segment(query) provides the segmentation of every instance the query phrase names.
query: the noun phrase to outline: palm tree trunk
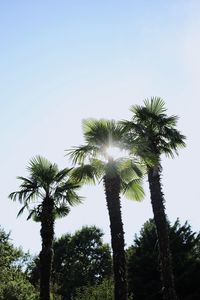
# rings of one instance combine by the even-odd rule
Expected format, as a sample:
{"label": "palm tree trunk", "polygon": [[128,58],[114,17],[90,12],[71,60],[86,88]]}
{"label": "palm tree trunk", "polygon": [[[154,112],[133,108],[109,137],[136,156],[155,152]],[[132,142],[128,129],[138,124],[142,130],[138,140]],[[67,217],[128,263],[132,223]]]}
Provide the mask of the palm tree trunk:
{"label": "palm tree trunk", "polygon": [[40,300],[50,300],[50,291],[51,271],[52,267],[53,251],[53,247],[54,227],[54,223],[53,212],[54,204],[53,200],[48,197],[44,199],[42,207],[41,220],[41,228],[40,232],[42,240],[42,249],[40,253]]}
{"label": "palm tree trunk", "polygon": [[166,300],[177,300],[177,296],[175,290],[174,281],[174,277],[172,265],[172,258],[170,249],[169,236],[169,232],[167,218],[165,213],[164,198],[162,191],[160,172],[161,167],[156,166],[148,168],[148,178],[152,205],[157,234],[158,240],[159,249],[159,253],[160,257],[159,257],[161,272],[162,289],[163,299]]}
{"label": "palm tree trunk", "polygon": [[126,269],[126,262],[124,246],[125,246],[124,239],[124,235],[122,219],[121,215],[120,192],[120,178],[117,176],[111,177],[105,174],[104,179],[104,183],[106,198],[110,221],[111,239],[112,248],[113,252],[113,261],[114,283],[114,300],[127,300],[127,290]]}

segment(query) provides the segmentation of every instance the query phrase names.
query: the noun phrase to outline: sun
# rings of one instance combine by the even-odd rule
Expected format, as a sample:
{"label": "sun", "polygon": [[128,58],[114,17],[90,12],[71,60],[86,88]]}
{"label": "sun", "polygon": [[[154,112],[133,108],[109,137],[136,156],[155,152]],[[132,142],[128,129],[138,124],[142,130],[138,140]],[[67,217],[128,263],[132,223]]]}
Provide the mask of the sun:
{"label": "sun", "polygon": [[115,160],[120,158],[124,156],[125,154],[125,150],[123,150],[117,147],[113,146],[109,146],[106,148],[106,152],[105,150],[107,158],[110,159]]}

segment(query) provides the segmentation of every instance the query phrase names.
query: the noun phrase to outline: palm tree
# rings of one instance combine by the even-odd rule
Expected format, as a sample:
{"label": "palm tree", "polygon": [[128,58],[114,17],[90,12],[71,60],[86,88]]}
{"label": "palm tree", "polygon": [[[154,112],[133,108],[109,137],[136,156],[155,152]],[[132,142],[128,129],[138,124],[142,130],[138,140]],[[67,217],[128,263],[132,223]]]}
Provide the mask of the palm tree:
{"label": "palm tree", "polygon": [[132,121],[122,121],[121,123],[124,127],[125,133],[126,131],[125,138],[128,147],[133,146],[133,152],[138,154],[145,162],[147,169],[151,200],[156,227],[159,247],[161,275],[162,285],[163,299],[168,300],[174,300],[178,298],[175,291],[171,254],[169,242],[168,223],[165,211],[165,203],[163,191],[162,192],[161,175],[162,168],[161,165],[161,154],[165,154],[174,158],[174,154],[178,154],[178,148],[185,146],[185,138],[176,128],[177,120],[177,116],[167,116],[166,113],[165,102],[160,98],[155,97],[144,101],[144,106],[135,105],[130,108],[133,113]]}
{"label": "palm tree", "polygon": [[127,300],[126,264],[124,246],[124,234],[121,213],[120,192],[124,193],[129,198],[139,200],[143,198],[143,190],[141,186],[141,180],[142,172],[137,163],[129,159],[122,158],[116,159],[111,154],[107,153],[110,147],[121,147],[122,127],[114,121],[89,119],[84,121],[83,122],[83,131],[86,144],[69,150],[69,154],[74,164],[78,164],[78,166],[74,169],[73,174],[74,179],[78,180],[82,183],[94,183],[102,181],[104,186],[106,199],[110,222],[111,238],[111,242],[113,253],[113,269],[115,286],[114,293],[114,300]]}
{"label": "palm tree", "polygon": [[70,178],[71,169],[66,168],[60,171],[58,169],[57,165],[51,163],[46,159],[40,156],[37,156],[31,160],[28,166],[29,177],[17,177],[21,181],[20,190],[12,193],[8,196],[13,200],[18,200],[23,205],[18,214],[18,216],[22,214],[25,208],[27,208],[29,212],[28,220],[32,217],[35,221],[41,222],[41,228],[40,232],[42,241],[42,249],[40,253],[40,300],[50,300],[50,283],[51,277],[52,257],[53,253],[52,246],[54,235],[54,224],[56,218],[65,216],[69,213],[70,205],[74,205],[80,202],[80,198],[75,191],[79,188],[79,185],[74,183]]}

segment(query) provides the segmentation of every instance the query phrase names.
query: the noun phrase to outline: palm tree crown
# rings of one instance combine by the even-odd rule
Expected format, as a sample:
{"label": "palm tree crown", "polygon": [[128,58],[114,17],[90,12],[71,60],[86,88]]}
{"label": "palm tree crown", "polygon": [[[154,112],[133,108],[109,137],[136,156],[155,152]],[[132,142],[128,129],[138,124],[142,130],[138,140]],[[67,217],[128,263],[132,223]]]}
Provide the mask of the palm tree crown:
{"label": "palm tree crown", "polygon": [[146,99],[143,106],[138,105],[134,105],[130,108],[133,113],[131,121],[123,121],[120,123],[124,126],[124,130],[127,132],[126,139],[130,147],[131,142],[134,148],[135,146],[140,156],[147,160],[147,158],[152,158],[152,154],[156,160],[163,153],[173,158],[176,153],[178,156],[178,149],[185,146],[185,136],[180,133],[176,128],[178,117],[174,115],[167,117],[165,103],[161,98],[157,97],[153,97],[150,99]]}
{"label": "palm tree crown", "polygon": [[54,200],[54,219],[58,217],[62,217],[68,214],[70,209],[70,205],[74,205],[80,203],[81,199],[76,192],[81,186],[73,182],[70,178],[71,169],[66,168],[59,171],[57,164],[53,164],[45,158],[41,156],[37,156],[31,160],[27,168],[30,175],[26,178],[21,176],[17,177],[22,182],[20,186],[20,190],[12,193],[8,196],[15,201],[17,200],[23,205],[18,214],[18,216],[22,214],[25,208],[27,208],[29,212],[28,220],[33,217],[35,221],[40,221],[40,217],[42,209],[42,204],[43,200],[47,197]]}
{"label": "palm tree crown", "polygon": [[[77,180],[83,183],[91,183],[100,182],[106,173],[109,177],[113,177],[117,175],[120,176],[120,184],[121,192],[129,199],[141,200],[144,195],[143,189],[141,185],[141,180],[143,173],[143,169],[137,160],[134,161],[127,156],[125,158],[123,150],[125,149],[122,142],[123,127],[118,123],[113,120],[106,120],[102,119],[98,120],[94,119],[88,119],[83,121],[83,132],[86,144],[78,147],[75,147],[71,150],[67,150],[70,157],[73,163],[79,165],[72,172],[72,177]],[[114,159],[106,150],[110,147],[117,147],[122,150],[118,158]]]}

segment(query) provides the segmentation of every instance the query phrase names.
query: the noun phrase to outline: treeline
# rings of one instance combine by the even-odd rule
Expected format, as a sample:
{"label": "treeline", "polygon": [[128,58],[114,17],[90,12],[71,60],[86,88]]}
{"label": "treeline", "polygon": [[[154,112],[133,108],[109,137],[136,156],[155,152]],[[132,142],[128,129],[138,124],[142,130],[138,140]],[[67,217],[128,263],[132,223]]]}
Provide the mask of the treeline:
{"label": "treeline", "polygon": [[[61,300],[113,300],[112,259],[110,245],[103,243],[103,235],[102,231],[94,226],[88,226],[81,229],[73,234],[65,234],[60,238],[55,240],[53,245],[54,253],[54,259],[52,271],[51,290],[52,299]],[[129,299],[140,300],[150,299],[158,300],[162,300],[161,285],[159,278],[158,259],[158,246],[155,225],[153,220],[149,220],[143,226],[139,235],[135,237],[133,245],[129,247],[126,251],[128,271],[128,289]],[[31,258],[29,254],[24,254],[21,249],[17,249],[12,245],[9,235],[1,228],[0,233],[0,300],[37,300],[39,296],[39,257]],[[194,233],[187,222],[182,226],[178,220],[170,227],[170,243],[173,255],[174,269],[177,290],[181,300],[197,300],[200,296],[199,277],[200,279],[200,235]]]}

